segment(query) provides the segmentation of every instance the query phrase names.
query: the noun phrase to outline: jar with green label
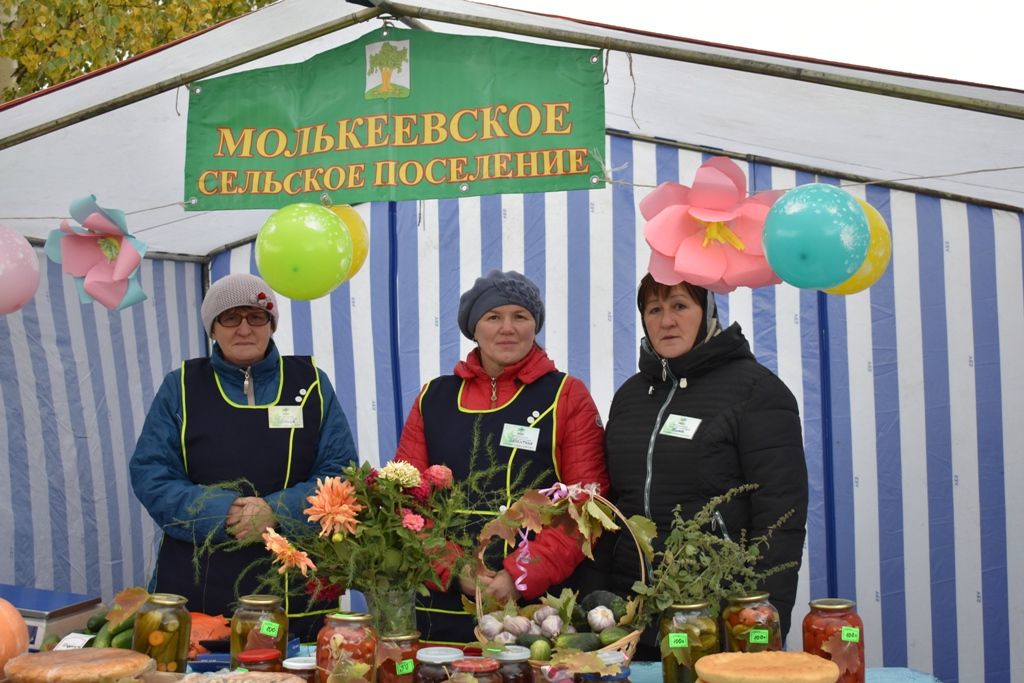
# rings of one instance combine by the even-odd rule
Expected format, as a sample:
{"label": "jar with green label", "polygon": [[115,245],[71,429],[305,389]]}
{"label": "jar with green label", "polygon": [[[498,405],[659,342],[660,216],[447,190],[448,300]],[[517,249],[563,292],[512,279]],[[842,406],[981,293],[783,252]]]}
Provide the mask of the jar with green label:
{"label": "jar with green label", "polygon": [[281,660],[287,656],[288,618],[283,607],[283,600],[280,596],[255,594],[241,597],[238,606],[231,620],[231,630],[230,647],[232,668],[239,666],[238,654],[247,650],[272,648],[278,650]]}
{"label": "jar with green label", "polygon": [[377,676],[377,683],[412,683],[415,669],[415,655],[419,643],[420,631],[414,631],[406,634],[383,637],[379,639],[378,648],[379,660]]}
{"label": "jar with green label", "polygon": [[694,667],[699,657],[719,652],[719,633],[718,626],[711,614],[708,602],[694,602],[696,603],[674,604],[663,612],[659,624],[659,640],[662,656],[662,674],[664,683],[693,683],[698,679]]}
{"label": "jar with green label", "polygon": [[865,664],[862,620],[855,610],[855,604],[852,600],[835,598],[816,599],[809,603],[810,612],[805,616],[802,625],[803,651],[835,661],[840,668],[840,676],[837,683],[865,683]]}
{"label": "jar with green label", "polygon": [[762,592],[746,595],[736,595],[729,598],[729,603],[722,611],[722,627],[725,633],[726,650],[732,652],[753,652],[782,650],[781,626],[778,612],[769,601],[769,593]]}
{"label": "jar with green label", "polygon": [[365,613],[336,613],[325,616],[325,625],[318,632],[316,654],[321,683],[332,681],[350,681],[361,678],[372,683],[377,678],[376,657],[378,638],[372,626],[372,616]]}
{"label": "jar with green label", "polygon": [[176,673],[185,673],[190,636],[191,616],[186,607],[186,597],[168,593],[156,593],[149,596],[147,602],[140,607],[135,619],[132,643],[133,649],[149,656],[156,661],[156,670]]}

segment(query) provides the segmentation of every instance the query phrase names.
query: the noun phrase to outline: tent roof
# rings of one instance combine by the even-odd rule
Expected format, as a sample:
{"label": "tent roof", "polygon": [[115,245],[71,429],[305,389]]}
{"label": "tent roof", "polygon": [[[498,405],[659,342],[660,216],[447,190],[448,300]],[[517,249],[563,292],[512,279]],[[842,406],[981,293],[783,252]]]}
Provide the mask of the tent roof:
{"label": "tent roof", "polygon": [[[613,48],[608,61],[606,124],[609,129],[863,179],[900,182],[904,186],[1020,209],[1024,202],[1024,92],[1013,90],[853,67],[698,42],[476,4],[462,0],[420,0],[414,4],[391,5],[392,11],[419,15],[432,30],[575,44],[608,45],[621,40],[636,47],[632,56]],[[66,212],[71,199],[94,193],[101,205],[128,211],[130,229],[155,251],[201,256],[256,233],[269,211],[186,212],[181,208],[188,93],[174,86],[184,75],[211,74],[230,60],[291,41],[299,44],[236,67],[235,71],[298,61],[350,41],[379,25],[377,19],[335,30],[348,16],[373,14],[374,9],[336,0],[286,0],[108,69],[0,108],[0,144],[55,121],[73,120],[79,112],[116,100],[132,103],[0,150],[0,222],[31,236],[44,238]],[[980,109],[1008,109],[1009,116],[766,75],[770,71],[868,84],[874,89],[890,87],[956,98]],[[169,90],[140,99],[135,94],[161,83]],[[434,21],[443,14],[461,23]],[[749,69],[723,68],[716,62]]]}

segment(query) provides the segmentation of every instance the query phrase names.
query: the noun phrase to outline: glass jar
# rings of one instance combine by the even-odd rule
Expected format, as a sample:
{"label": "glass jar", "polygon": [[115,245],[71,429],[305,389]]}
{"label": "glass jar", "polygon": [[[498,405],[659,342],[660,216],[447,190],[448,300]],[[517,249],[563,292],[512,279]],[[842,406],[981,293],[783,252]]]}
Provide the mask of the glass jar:
{"label": "glass jar", "polygon": [[577,674],[574,678],[574,683],[630,683],[631,670],[626,657],[621,651],[598,651],[598,656],[604,665],[609,667],[614,666],[618,667],[617,671],[604,673],[585,673]]}
{"label": "glass jar", "polygon": [[319,677],[317,667],[316,658],[312,656],[289,657],[282,662],[282,672],[289,673],[301,679],[306,683],[319,683]]}
{"label": "glass jar", "polygon": [[247,649],[238,654],[238,663],[237,671],[260,672],[279,672],[282,670],[280,653],[276,648]]}
{"label": "glass jar", "polygon": [[782,650],[781,628],[779,614],[769,600],[769,592],[749,594],[729,597],[729,604],[722,611],[722,626],[725,633],[726,650],[732,652],[753,652]]}
{"label": "glass jar", "polygon": [[532,683],[533,675],[532,667],[529,662],[530,652],[529,648],[517,645],[505,645],[503,649],[493,654],[493,658],[499,662],[499,670],[503,683]]}
{"label": "glass jar", "polygon": [[415,656],[416,664],[414,672],[413,683],[442,683],[450,678],[451,668],[452,663],[465,657],[464,651],[453,647],[434,646],[421,648],[417,651]]}
{"label": "glass jar", "polygon": [[450,665],[451,679],[461,683],[502,683],[502,678],[499,672],[500,664],[496,659],[489,657],[465,657],[455,661]]}
{"label": "glass jar", "polygon": [[697,660],[704,655],[716,653],[720,650],[718,625],[711,615],[709,603],[705,602],[674,604],[663,612],[659,622],[659,641],[661,645],[661,652],[669,652],[662,659],[662,675],[664,683],[693,683],[698,679],[694,667]]}
{"label": "glass jar", "polygon": [[840,667],[840,676],[837,683],[865,683],[865,664],[862,620],[855,610],[855,602],[847,599],[828,598],[813,600],[809,603],[810,611],[804,618],[802,625],[804,651],[836,662]]}
{"label": "glass jar", "polygon": [[149,656],[156,661],[156,670],[161,671],[185,673],[190,637],[191,617],[186,607],[186,597],[168,593],[156,593],[149,596],[147,602],[140,607],[137,613],[134,626],[132,645],[133,649]]}
{"label": "glass jar", "polygon": [[412,683],[415,667],[415,657],[420,635],[420,631],[413,631],[406,634],[380,638],[378,649],[379,655],[379,660],[377,677],[378,683]]}
{"label": "glass jar", "polygon": [[326,683],[332,674],[339,674],[342,680],[360,678],[373,682],[376,676],[375,659],[377,644],[377,636],[371,624],[371,615],[364,613],[336,613],[325,616],[325,624],[320,630],[317,637],[316,657],[321,683]]}
{"label": "glass jar", "polygon": [[230,651],[231,655],[230,667],[235,668],[239,666],[238,654],[245,650],[273,648],[279,651],[281,660],[287,657],[288,619],[283,607],[282,597],[271,595],[254,594],[241,597],[231,621]]}

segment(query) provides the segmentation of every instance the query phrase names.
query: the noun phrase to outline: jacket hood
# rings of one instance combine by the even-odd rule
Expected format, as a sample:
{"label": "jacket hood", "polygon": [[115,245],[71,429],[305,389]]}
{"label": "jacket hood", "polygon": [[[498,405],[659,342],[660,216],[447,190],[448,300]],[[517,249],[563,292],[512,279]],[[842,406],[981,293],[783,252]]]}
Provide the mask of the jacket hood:
{"label": "jacket hood", "polygon": [[[549,373],[557,370],[556,366],[543,349],[535,343],[525,357],[518,362],[504,368],[499,378],[517,380],[523,384],[529,384]],[[484,369],[481,362],[478,348],[474,348],[467,356],[465,360],[457,362],[453,374],[464,379],[480,378],[489,381],[490,377]]]}
{"label": "jacket hood", "polygon": [[[734,360],[754,357],[738,323],[733,322],[727,329],[720,331],[703,343],[678,357],[663,360],[653,349],[646,336],[641,341],[638,370],[653,382],[670,381],[703,375],[716,368]],[[671,376],[663,376],[663,366]]]}

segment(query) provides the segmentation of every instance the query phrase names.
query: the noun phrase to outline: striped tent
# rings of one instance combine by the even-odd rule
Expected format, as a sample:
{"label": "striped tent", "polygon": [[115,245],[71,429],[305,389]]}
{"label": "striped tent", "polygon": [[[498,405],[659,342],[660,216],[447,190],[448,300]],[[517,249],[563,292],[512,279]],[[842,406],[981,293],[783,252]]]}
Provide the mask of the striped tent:
{"label": "striped tent", "polygon": [[[1014,494],[1024,480],[1024,427],[1015,406],[1024,398],[1024,363],[1012,349],[1024,338],[1023,215],[916,193],[847,183],[775,166],[744,163],[752,192],[818,182],[838,184],[877,207],[892,229],[893,261],[883,278],[866,292],[842,298],[782,285],[718,297],[723,320],[740,322],[758,358],[787,382],[801,406],[812,502],[798,604],[832,593],[855,599],[864,620],[868,666],[909,666],[948,681],[1007,681],[1024,670],[1024,657],[1014,645],[1024,637],[1024,550],[1012,531],[1024,505]],[[615,390],[635,370],[640,329],[634,291],[648,259],[637,202],[659,181],[689,182],[705,157],[695,151],[610,135],[606,154],[616,182],[602,190],[358,206],[371,232],[370,256],[359,274],[322,300],[282,302],[276,341],[284,353],[313,354],[335,383],[363,459],[379,464],[391,458],[406,414],[423,382],[450,369],[471,348],[456,326],[458,296],[481,273],[493,268],[521,270],[540,284],[546,303],[546,323],[539,340],[560,367],[586,381],[604,414]],[[0,580],[110,595],[118,588],[147,581],[158,533],[131,493],[125,465],[160,378],[182,358],[207,352],[197,312],[203,271],[200,264],[146,260],[141,278],[152,299],[118,314],[78,304],[73,285],[49,263],[36,299],[19,312],[1,318],[0,395],[0,442],[6,445],[8,475],[0,481],[0,535],[14,541],[0,557]],[[208,266],[212,281],[232,272],[256,272],[251,242],[215,256]],[[797,627],[788,646],[800,648]]]}

